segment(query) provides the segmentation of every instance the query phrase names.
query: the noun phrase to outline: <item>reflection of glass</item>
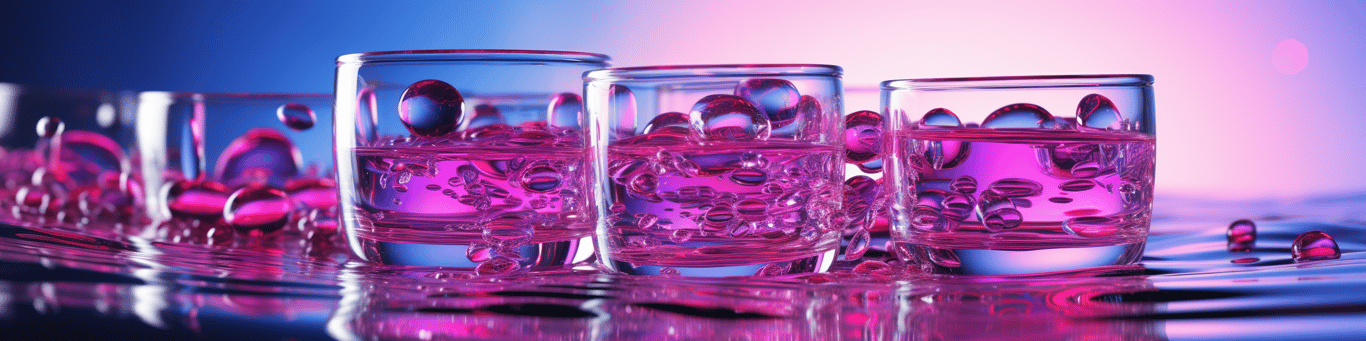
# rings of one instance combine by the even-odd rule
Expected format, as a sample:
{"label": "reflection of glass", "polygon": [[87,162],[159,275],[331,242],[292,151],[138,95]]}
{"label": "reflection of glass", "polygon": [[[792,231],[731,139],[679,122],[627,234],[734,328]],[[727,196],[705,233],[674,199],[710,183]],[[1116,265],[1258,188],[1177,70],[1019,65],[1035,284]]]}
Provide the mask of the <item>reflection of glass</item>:
{"label": "reflection of glass", "polygon": [[766,276],[825,271],[839,243],[843,172],[840,67],[825,65],[721,65],[717,66],[673,66],[606,69],[584,75],[589,114],[596,119],[591,133],[599,208],[598,242],[605,265],[616,271],[638,275],[729,276]]}
{"label": "reflection of glass", "polygon": [[1151,217],[1155,153],[1152,77],[1144,75],[1117,75],[1109,76],[1050,76],[901,80],[883,82],[883,101],[888,118],[887,169],[893,212],[893,236],[902,258],[934,273],[1005,275],[1075,270],[1083,268],[1137,263],[1143,251]]}
{"label": "reflection of glass", "polygon": [[1040,340],[1166,340],[1158,322],[1143,319],[1107,318],[1152,312],[1153,304],[1104,303],[1103,296],[1153,290],[1151,282],[1135,277],[1118,278],[1010,281],[987,283],[955,282],[951,283],[939,282],[924,286],[899,288],[895,298],[899,305],[895,340],[972,340],[979,339],[1004,340],[1017,339]]}
{"label": "reflection of glass", "polygon": [[385,265],[436,266],[473,270],[481,274],[505,274],[521,269],[554,269],[587,260],[593,253],[590,244],[592,223],[583,146],[581,73],[606,66],[607,56],[587,53],[540,51],[450,50],[376,52],[339,56],[335,104],[337,111],[335,152],[347,233],[353,252],[364,260]]}

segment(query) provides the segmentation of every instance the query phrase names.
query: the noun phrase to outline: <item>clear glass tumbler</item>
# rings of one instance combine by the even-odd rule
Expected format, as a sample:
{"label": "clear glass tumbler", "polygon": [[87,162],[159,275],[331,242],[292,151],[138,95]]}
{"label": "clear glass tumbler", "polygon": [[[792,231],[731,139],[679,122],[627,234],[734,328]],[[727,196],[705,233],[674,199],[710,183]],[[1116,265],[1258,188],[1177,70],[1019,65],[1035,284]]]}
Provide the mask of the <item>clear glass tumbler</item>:
{"label": "clear glass tumbler", "polygon": [[1137,263],[1143,251],[1151,218],[1155,155],[1155,124],[1151,75],[1084,75],[894,80],[882,83],[887,140],[885,145],[892,213],[892,236],[900,258],[933,274],[1010,275],[1081,271],[1090,268]]}
{"label": "clear glass tumbler", "polygon": [[618,68],[590,72],[584,76],[588,110],[594,122],[590,130],[598,218],[597,241],[603,265],[626,274],[705,277],[768,276],[825,271],[829,267],[840,244],[844,166],[841,68],[828,65],[716,65]]}
{"label": "clear glass tumbler", "polygon": [[582,98],[582,73],[607,66],[608,56],[574,52],[494,50],[445,50],[377,52],[345,55],[337,58],[335,151],[344,223],[352,250],[358,257],[376,264],[408,266],[433,266],[473,271],[477,274],[502,274],[521,269],[552,270],[591,259],[592,214],[590,208]]}

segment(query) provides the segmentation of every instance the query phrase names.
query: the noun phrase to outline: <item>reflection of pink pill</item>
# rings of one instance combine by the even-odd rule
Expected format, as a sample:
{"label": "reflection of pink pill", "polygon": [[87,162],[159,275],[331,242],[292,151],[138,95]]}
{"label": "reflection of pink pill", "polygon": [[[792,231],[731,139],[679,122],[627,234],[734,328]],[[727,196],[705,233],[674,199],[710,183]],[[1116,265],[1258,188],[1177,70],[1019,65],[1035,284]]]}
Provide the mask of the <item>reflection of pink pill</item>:
{"label": "reflection of pink pill", "polygon": [[1273,49],[1272,58],[1274,68],[1281,73],[1288,75],[1293,75],[1303,70],[1307,64],[1308,55],[1306,47],[1299,41],[1292,39],[1287,39],[1282,41]]}

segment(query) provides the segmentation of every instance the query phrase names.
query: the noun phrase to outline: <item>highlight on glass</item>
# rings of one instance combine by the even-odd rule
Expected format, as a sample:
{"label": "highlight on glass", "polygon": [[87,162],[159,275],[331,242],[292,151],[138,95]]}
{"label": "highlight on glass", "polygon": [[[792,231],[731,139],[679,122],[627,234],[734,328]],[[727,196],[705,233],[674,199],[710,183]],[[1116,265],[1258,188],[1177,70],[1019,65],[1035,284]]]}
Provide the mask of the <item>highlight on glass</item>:
{"label": "highlight on glass", "polygon": [[841,69],[833,65],[792,65],[719,65],[638,67],[593,71],[584,76],[589,116],[593,119],[590,142],[598,218],[597,241],[602,265],[621,274],[706,277],[773,276],[826,271],[829,267],[840,244],[844,171]]}
{"label": "highlight on glass", "polygon": [[382,265],[437,267],[469,271],[479,275],[505,274],[525,270],[552,270],[586,262],[592,257],[592,215],[586,158],[581,74],[607,66],[608,56],[576,52],[501,50],[438,50],[375,52],[345,55],[337,58],[335,149],[342,215],[351,250],[363,260]]}
{"label": "highlight on glass", "polygon": [[886,148],[888,189],[892,202],[892,235],[899,258],[932,274],[1011,275],[1074,271],[1106,266],[1134,264],[1140,259],[1147,239],[1152,210],[1155,155],[1155,121],[1151,75],[1084,75],[894,80],[881,83],[887,135]]}

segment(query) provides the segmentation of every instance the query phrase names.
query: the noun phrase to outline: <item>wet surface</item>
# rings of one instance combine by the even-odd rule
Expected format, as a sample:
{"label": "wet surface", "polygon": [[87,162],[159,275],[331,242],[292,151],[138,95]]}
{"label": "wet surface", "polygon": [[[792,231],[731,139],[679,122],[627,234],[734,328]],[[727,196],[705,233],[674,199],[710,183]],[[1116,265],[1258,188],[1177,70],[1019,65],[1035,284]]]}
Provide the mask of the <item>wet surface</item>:
{"label": "wet surface", "polygon": [[[399,271],[325,259],[286,256],[303,252],[236,250],[138,240],[113,240],[34,227],[0,226],[0,327],[7,339],[174,338],[311,340],[315,339],[774,340],[1173,339],[1354,339],[1366,334],[1366,252],[1366,194],[1293,201],[1207,201],[1159,197],[1150,240],[1141,266],[1098,269],[1084,273],[1013,278],[933,277],[870,264],[841,263],[833,273],[749,280],[729,279],[693,280],[612,276],[584,267],[546,274],[473,277],[463,273],[435,271]],[[1342,253],[1339,259],[1296,261],[1292,256],[1293,241],[1309,230],[1331,235]],[[1251,251],[1229,251],[1228,225],[1243,218],[1256,222],[1256,239]]]}

